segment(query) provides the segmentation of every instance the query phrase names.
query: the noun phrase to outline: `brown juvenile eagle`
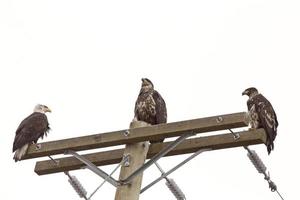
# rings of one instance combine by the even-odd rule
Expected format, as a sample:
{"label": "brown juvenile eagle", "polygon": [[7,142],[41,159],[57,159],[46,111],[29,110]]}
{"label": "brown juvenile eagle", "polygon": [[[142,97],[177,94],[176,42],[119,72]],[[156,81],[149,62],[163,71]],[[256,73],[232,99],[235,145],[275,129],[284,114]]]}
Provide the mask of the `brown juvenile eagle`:
{"label": "brown juvenile eagle", "polygon": [[[165,102],[161,95],[155,90],[154,91],[154,86],[152,82],[148,79],[146,78],[142,78],[142,85],[137,99],[135,105],[135,115],[134,120],[139,121],[143,121],[152,125],[160,124],[162,123],[166,123],[167,121],[167,111]],[[151,143],[158,142],[163,142],[163,138],[162,140],[156,140],[150,141]]]}
{"label": "brown juvenile eagle", "polygon": [[262,128],[266,131],[267,135],[267,139],[266,143],[268,154],[274,149],[274,141],[276,137],[277,133],[277,131],[278,123],[276,114],[271,104],[263,95],[259,93],[257,89],[253,87],[250,87],[243,92],[242,95],[246,95],[250,97],[249,98],[247,102],[249,118],[250,120],[250,125],[252,129]]}
{"label": "brown juvenile eagle", "polygon": [[33,143],[36,144],[39,138],[44,138],[42,137],[47,136],[47,134],[50,129],[47,117],[45,113],[47,112],[51,112],[51,111],[47,106],[38,104],[34,107],[34,112],[23,120],[20,124],[16,131],[16,134],[14,139],[13,148],[13,152],[15,152],[14,158],[15,162],[16,162],[22,159],[22,158],[26,153],[29,146],[29,145]]}

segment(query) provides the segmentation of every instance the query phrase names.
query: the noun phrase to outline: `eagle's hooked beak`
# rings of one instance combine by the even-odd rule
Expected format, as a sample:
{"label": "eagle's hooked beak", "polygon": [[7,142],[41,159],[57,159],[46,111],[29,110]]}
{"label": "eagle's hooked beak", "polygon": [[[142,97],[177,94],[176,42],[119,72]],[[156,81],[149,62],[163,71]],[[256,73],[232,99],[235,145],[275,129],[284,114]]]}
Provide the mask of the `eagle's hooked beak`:
{"label": "eagle's hooked beak", "polygon": [[46,112],[50,112],[51,113],[52,112],[50,108],[46,108]]}
{"label": "eagle's hooked beak", "polygon": [[244,95],[248,95],[248,91],[246,90],[241,94]]}
{"label": "eagle's hooked beak", "polygon": [[143,83],[145,80],[145,78],[140,79],[142,80]]}

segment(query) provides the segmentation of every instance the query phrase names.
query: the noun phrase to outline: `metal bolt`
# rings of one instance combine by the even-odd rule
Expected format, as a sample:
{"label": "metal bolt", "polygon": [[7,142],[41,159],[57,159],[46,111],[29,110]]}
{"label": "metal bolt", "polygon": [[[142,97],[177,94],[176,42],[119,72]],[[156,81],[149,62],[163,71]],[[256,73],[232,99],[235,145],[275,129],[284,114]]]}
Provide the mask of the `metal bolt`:
{"label": "metal bolt", "polygon": [[230,128],[229,131],[230,131],[234,138],[234,140],[238,140],[240,137],[239,133],[237,133],[233,132]]}
{"label": "metal bolt", "polygon": [[234,140],[237,140],[241,137],[239,136],[241,135],[237,134],[235,135],[234,136]]}
{"label": "metal bolt", "polygon": [[42,145],[40,144],[36,144],[36,146],[35,150],[37,151],[41,149]]}
{"label": "metal bolt", "polygon": [[216,119],[217,123],[219,123],[223,122],[223,118],[220,116]]}
{"label": "metal bolt", "polygon": [[125,136],[128,136],[130,133],[129,129],[128,131],[127,129],[124,133]]}

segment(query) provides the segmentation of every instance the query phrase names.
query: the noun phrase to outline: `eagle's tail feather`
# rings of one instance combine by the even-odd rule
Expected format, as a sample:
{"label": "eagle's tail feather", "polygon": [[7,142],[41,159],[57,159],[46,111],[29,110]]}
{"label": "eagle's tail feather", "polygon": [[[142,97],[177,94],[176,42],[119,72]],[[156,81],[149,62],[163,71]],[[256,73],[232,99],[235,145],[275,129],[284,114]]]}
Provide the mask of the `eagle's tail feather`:
{"label": "eagle's tail feather", "polygon": [[16,162],[21,160],[21,159],[26,153],[29,146],[29,144],[25,144],[25,145],[18,149],[16,151],[13,158],[15,161]]}
{"label": "eagle's tail feather", "polygon": [[269,156],[271,152],[274,148],[274,143],[272,142],[268,142],[267,147],[268,154]]}

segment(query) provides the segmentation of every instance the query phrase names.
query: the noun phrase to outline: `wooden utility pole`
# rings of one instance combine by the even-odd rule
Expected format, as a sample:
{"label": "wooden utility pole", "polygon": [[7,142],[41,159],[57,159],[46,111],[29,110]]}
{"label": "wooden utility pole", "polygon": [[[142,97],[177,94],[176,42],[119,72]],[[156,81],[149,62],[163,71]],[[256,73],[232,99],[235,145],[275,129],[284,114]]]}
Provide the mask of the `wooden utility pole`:
{"label": "wooden utility pole", "polygon": [[[125,148],[124,155],[129,155],[129,166],[123,165],[120,172],[119,180],[127,178],[130,174],[131,174],[137,169],[143,165],[146,159],[148,150],[149,148],[149,142],[145,141],[146,142],[141,142],[133,144],[127,144]],[[143,173],[141,173],[133,179],[133,180],[130,184],[124,185],[118,187],[115,196],[115,200],[138,200],[142,183],[142,181]],[[150,126],[150,125],[144,122],[140,121],[134,121],[130,124],[130,128],[134,128]]]}

